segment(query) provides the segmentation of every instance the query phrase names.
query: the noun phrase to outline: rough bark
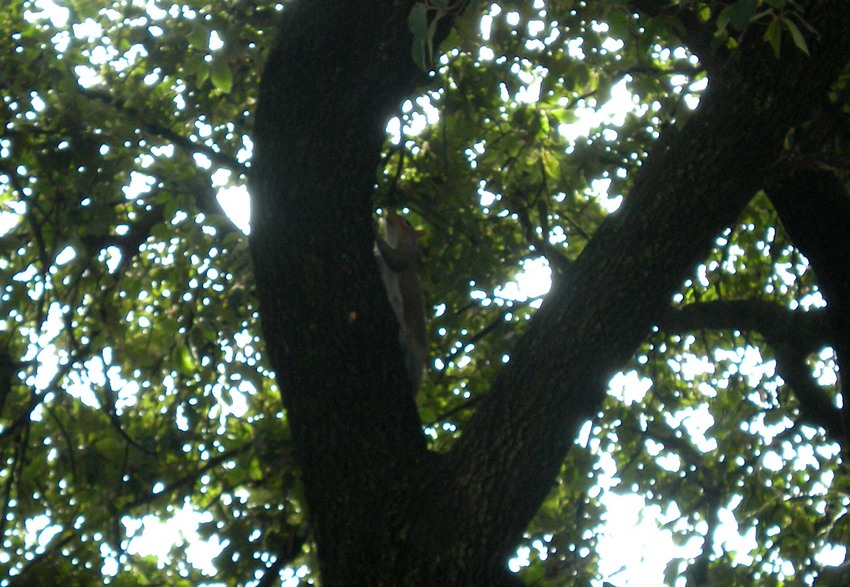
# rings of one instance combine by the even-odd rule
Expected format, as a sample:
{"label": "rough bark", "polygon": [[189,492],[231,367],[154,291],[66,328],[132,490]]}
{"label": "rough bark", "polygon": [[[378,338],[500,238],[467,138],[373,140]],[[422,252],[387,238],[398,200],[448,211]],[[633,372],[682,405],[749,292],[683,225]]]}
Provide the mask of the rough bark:
{"label": "rough bark", "polygon": [[278,380],[302,471],[324,585],[385,583],[392,562],[379,557],[397,556],[396,549],[411,522],[408,512],[417,511],[412,502],[420,496],[416,476],[426,476],[429,461],[398,344],[393,314],[383,290],[374,254],[371,195],[388,115],[423,77],[410,62],[407,15],[414,2],[324,1],[288,3],[262,80],[255,129],[256,152],[252,182],[252,248],[264,335]]}
{"label": "rough bark", "polygon": [[738,52],[716,66],[701,107],[684,128],[662,138],[641,171],[621,211],[608,219],[541,309],[451,454],[439,458],[427,452],[407,380],[392,311],[384,295],[372,249],[372,191],[387,115],[422,80],[411,60],[407,16],[413,1],[315,0],[288,4],[263,78],[256,120],[251,243],[265,340],[281,389],[301,468],[325,585],[382,584],[498,585],[510,582],[503,563],[549,489],[581,423],[599,407],[608,377],[630,356],[691,266],[706,254],[714,236],[734,218],[764,181],[766,171],[779,155],[788,130],[805,119],[814,96],[822,96],[850,54],[846,33],[850,15],[841,1],[812,2],[805,14],[820,35],[810,43],[811,60],[787,46],[779,62],[755,33]]}

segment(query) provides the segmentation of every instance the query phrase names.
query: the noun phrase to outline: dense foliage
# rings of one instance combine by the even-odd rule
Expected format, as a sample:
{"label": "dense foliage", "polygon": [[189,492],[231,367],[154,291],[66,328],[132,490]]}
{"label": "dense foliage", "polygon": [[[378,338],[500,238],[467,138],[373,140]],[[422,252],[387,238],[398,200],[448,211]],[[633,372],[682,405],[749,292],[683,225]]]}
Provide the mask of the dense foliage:
{"label": "dense foliage", "polygon": [[[0,408],[0,578],[0,585],[279,584],[280,578],[315,584],[318,566],[291,433],[263,342],[247,236],[236,225],[243,218],[260,72],[285,6],[235,0],[221,3],[64,0],[57,3],[14,0],[0,8]],[[438,49],[422,40],[420,61],[433,60],[434,80],[401,105],[389,126],[377,183],[376,208],[403,209],[426,233],[421,279],[431,313],[429,326],[432,362],[417,403],[430,449],[449,452],[543,300],[549,270],[556,290],[606,218],[617,214],[654,142],[691,118],[711,80],[696,50],[738,58],[748,33],[772,60],[799,59],[810,50],[808,17],[790,2],[553,2],[512,0],[468,10]],[[836,356],[841,331],[830,325],[821,285],[804,253],[779,221],[771,199],[761,190],[694,268],[631,360],[611,380],[608,398],[578,434],[551,492],[519,544],[520,577],[532,585],[569,585],[601,580],[623,585],[627,574],[602,577],[597,551],[604,491],[633,492],[664,509],[666,529],[687,549],[666,568],[670,584],[776,585],[813,583],[826,563],[840,563],[850,539],[850,476],[840,456],[848,442]],[[845,199],[847,91],[839,78],[816,120],[787,141],[804,145],[797,160],[838,178]],[[199,534],[219,547],[214,576],[190,554],[191,537],[176,536],[167,560],[139,554],[134,539],[147,515],[167,519],[186,509],[201,512]],[[653,243],[634,243],[635,257],[653,256]],[[687,49],[696,21],[708,35]],[[727,541],[730,530],[750,540]]]}

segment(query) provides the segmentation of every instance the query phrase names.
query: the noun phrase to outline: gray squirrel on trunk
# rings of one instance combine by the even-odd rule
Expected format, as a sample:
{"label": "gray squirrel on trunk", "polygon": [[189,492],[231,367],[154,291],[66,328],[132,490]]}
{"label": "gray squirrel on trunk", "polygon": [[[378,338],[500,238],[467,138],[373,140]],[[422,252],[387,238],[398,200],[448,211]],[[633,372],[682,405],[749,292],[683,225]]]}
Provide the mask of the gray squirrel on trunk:
{"label": "gray squirrel on trunk", "polygon": [[414,228],[409,221],[395,212],[391,210],[380,223],[383,227],[383,237],[380,233],[376,236],[375,251],[384,285],[390,302],[399,324],[399,341],[405,356],[405,364],[411,384],[413,395],[417,393],[421,385],[428,356],[425,308],[417,272],[420,258],[419,238],[425,233]]}

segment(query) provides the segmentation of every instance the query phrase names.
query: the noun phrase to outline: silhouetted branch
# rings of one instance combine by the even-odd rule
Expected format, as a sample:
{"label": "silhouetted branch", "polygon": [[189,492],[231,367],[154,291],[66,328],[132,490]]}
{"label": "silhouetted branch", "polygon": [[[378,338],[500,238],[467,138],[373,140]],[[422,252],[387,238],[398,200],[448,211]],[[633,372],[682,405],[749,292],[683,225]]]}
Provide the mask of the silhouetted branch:
{"label": "silhouetted branch", "polygon": [[716,301],[689,305],[679,310],[670,309],[660,320],[660,327],[667,332],[707,329],[754,331],[759,333],[774,351],[778,374],[791,386],[800,405],[800,420],[824,428],[833,439],[840,441],[846,440],[841,413],[824,389],[817,384],[806,361],[807,356],[825,346],[833,344],[830,314],[825,310],[793,311],[775,303],[761,300],[742,300],[738,301]]}

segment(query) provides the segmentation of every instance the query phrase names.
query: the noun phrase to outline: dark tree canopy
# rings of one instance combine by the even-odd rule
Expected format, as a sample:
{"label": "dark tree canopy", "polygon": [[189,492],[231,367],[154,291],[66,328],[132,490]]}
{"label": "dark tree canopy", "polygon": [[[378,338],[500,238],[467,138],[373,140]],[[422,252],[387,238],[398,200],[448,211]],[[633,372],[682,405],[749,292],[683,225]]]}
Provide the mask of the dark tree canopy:
{"label": "dark tree canopy", "polygon": [[[0,585],[513,585],[621,585],[636,571],[604,572],[599,553],[606,491],[636,494],[667,512],[665,531],[690,549],[670,554],[665,581],[676,585],[848,585],[850,526],[850,418],[840,366],[850,357],[850,201],[848,193],[850,14],[842,0],[613,0],[604,2],[292,0],[281,4],[70,0],[54,4],[18,0],[0,8],[2,128],[0,151]],[[397,323],[374,257],[377,213],[397,210],[424,232],[419,277],[426,301],[430,357],[422,391],[412,395]],[[139,552],[140,520],[171,519],[180,511],[195,511],[199,535],[219,547],[211,566],[195,563],[188,539],[177,539],[165,560]],[[516,287],[549,271],[547,295]],[[250,194],[250,235],[237,228],[247,212],[246,186]],[[747,546],[729,543],[730,524]]]}

